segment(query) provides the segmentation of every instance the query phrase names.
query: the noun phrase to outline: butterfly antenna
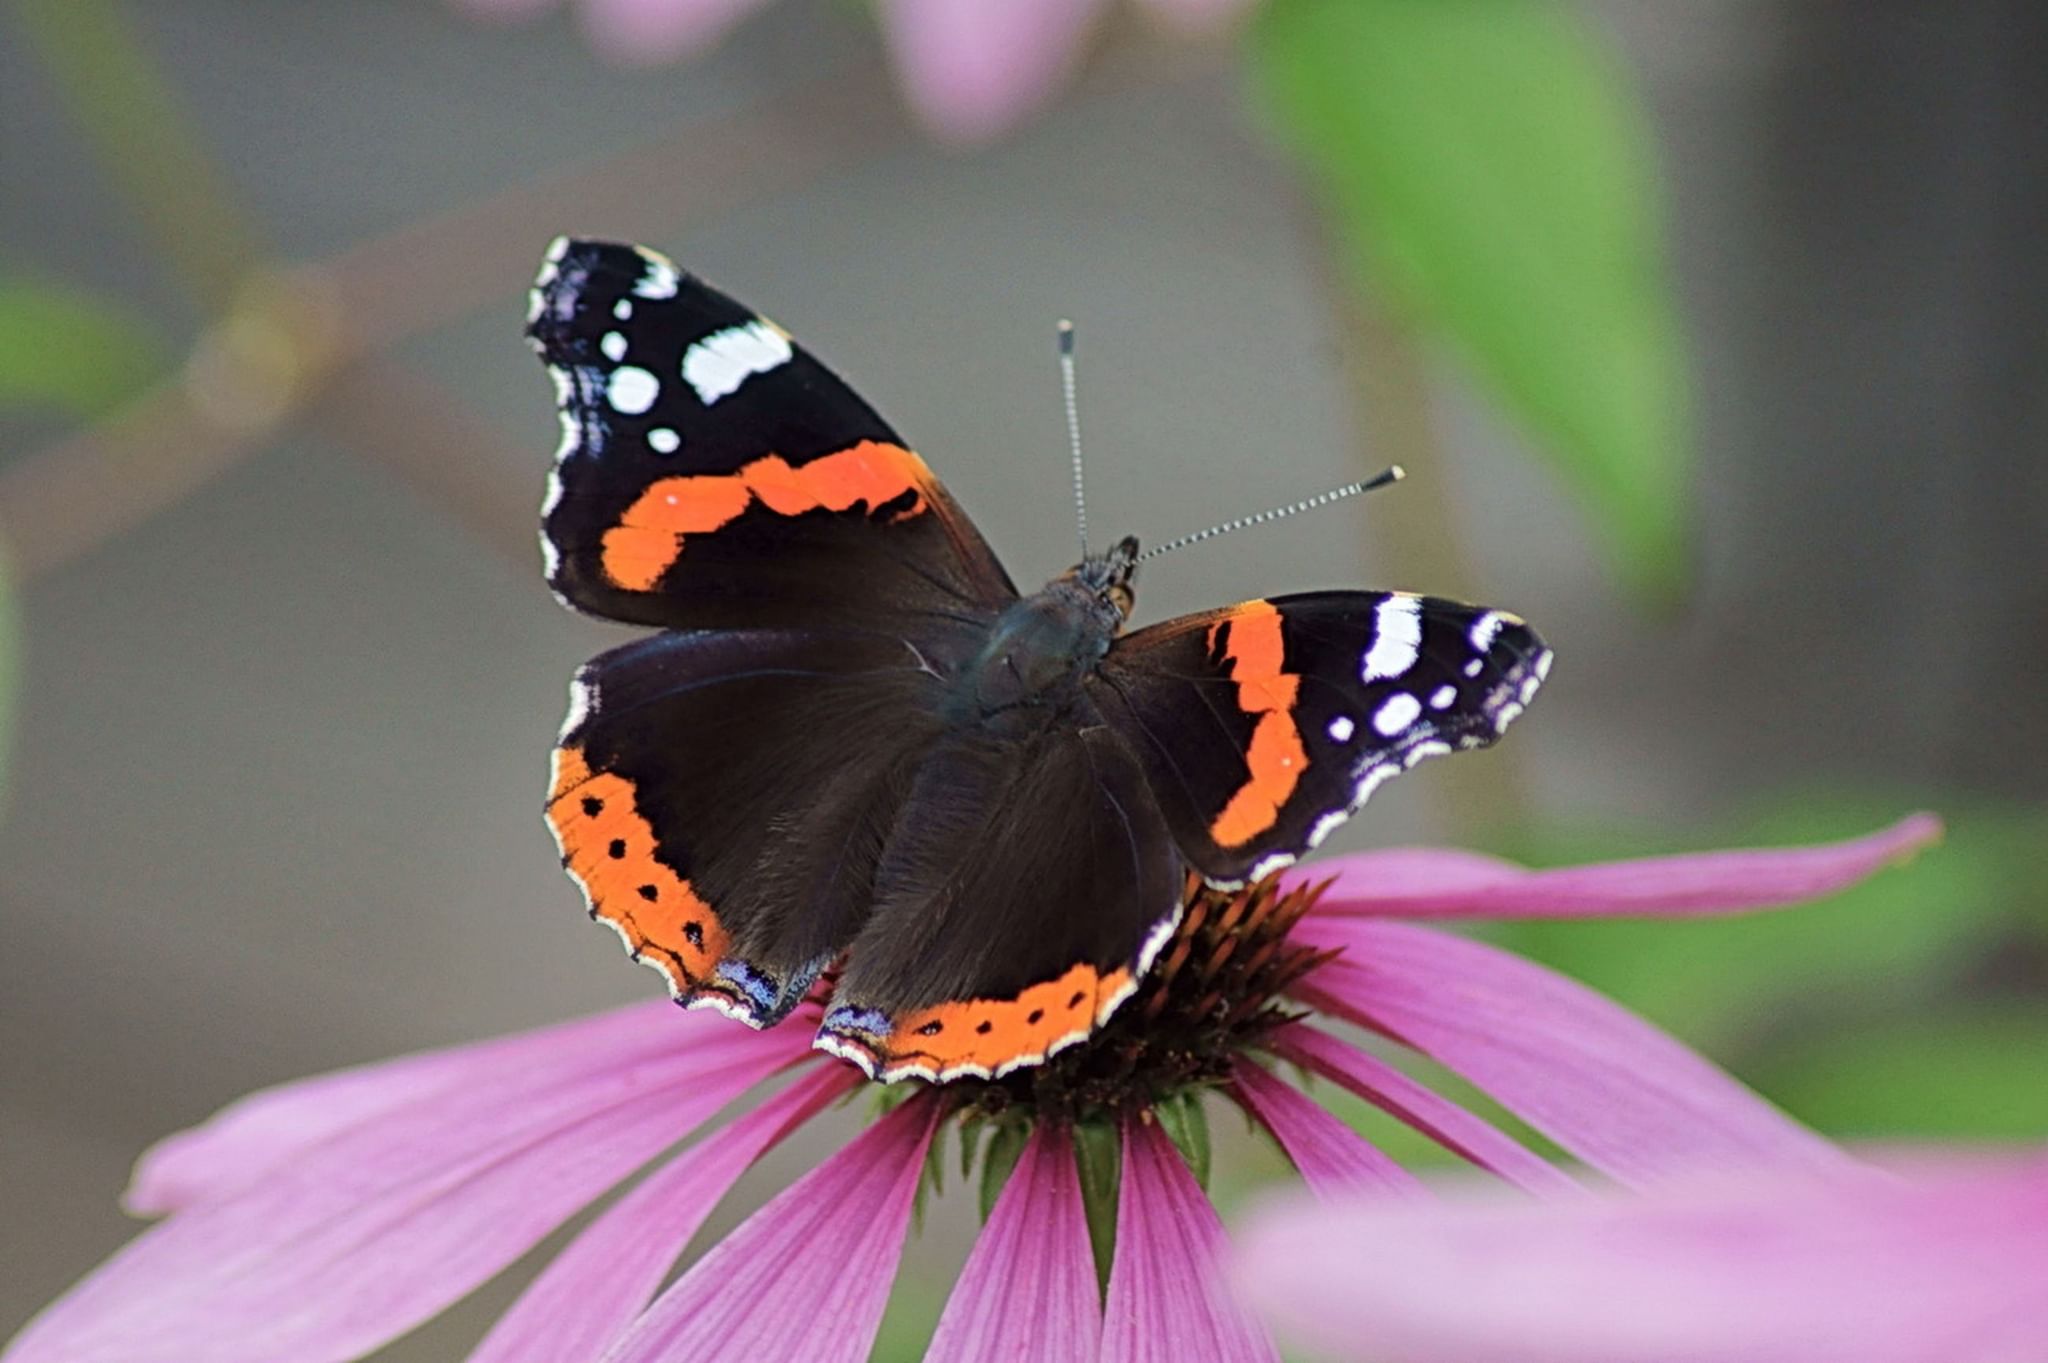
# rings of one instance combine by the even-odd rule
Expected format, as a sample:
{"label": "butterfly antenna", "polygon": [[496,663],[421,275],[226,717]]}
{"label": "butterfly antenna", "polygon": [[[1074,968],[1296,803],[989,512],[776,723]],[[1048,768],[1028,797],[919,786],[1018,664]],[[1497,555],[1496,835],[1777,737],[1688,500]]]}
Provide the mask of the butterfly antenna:
{"label": "butterfly antenna", "polygon": [[1070,443],[1074,493],[1082,559],[1087,558],[1087,535],[1083,462],[1078,414],[1075,357],[1075,330],[1071,321],[1062,318],[1058,324],[1058,346],[1066,419]]}
{"label": "butterfly antenna", "polygon": [[1139,562],[1241,529],[1274,521],[1330,504],[1401,480],[1406,474],[1398,464],[1369,479],[1352,483],[1288,505],[1237,518],[1147,549],[1137,557]]}

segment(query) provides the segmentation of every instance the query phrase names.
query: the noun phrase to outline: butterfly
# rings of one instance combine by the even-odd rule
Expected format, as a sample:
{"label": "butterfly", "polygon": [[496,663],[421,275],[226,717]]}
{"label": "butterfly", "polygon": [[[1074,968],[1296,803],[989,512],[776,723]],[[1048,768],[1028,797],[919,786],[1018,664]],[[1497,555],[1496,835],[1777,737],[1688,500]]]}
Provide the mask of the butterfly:
{"label": "butterfly", "polygon": [[758,1029],[785,1019],[836,966],[815,1045],[886,1081],[1000,1076],[1084,1041],[1130,997],[1179,922],[1189,871],[1217,888],[1255,882],[1316,846],[1386,780],[1429,757],[1492,743],[1523,710],[1547,673],[1552,654],[1517,615],[1404,592],[1322,591],[1257,599],[1128,631],[1139,549],[1129,537],[1024,595],[926,463],[859,397],[777,326],[643,247],[563,238],[550,248],[532,294],[527,332],[557,387],[562,442],[546,487],[541,540],[548,586],[574,610],[658,631],[598,656],[575,674],[545,815],[589,906],[687,1007],[716,1009]]}

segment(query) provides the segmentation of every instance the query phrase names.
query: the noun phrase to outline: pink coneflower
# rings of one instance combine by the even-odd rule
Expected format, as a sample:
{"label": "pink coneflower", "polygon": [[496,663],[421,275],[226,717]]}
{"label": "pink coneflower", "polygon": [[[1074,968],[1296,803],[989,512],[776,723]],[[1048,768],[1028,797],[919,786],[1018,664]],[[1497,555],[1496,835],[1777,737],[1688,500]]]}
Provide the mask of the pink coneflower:
{"label": "pink coneflower", "polygon": [[1478,1197],[1417,1213],[1387,1202],[1355,1199],[1279,1208],[1257,1217],[1239,1241],[1238,1280],[1288,1339],[1331,1359],[1369,1359],[1379,1363],[1640,1363],[2022,1363],[2048,1357],[2048,1156],[1999,1167],[1980,1154],[1941,1167],[1820,1181],[1775,1171],[1720,1177],[1644,1196],[1539,1204]]}
{"label": "pink coneflower", "polygon": [[[144,1155],[128,1197],[134,1211],[169,1215],[30,1323],[5,1354],[6,1363],[315,1363],[359,1357],[432,1316],[498,1272],[606,1191],[695,1135],[595,1219],[540,1275],[472,1355],[472,1361],[865,1359],[886,1302],[931,1141],[947,1121],[995,1127],[1020,1154],[940,1322],[928,1359],[1268,1359],[1272,1344],[1208,1279],[1223,1229],[1162,1119],[1202,1093],[1223,1093],[1270,1131],[1316,1193],[1421,1192],[1414,1179],[1270,1065],[1280,1058],[1362,1096],[1507,1183],[1540,1195],[1580,1193],[1578,1178],[1329,1029],[1315,1015],[1354,1020],[1467,1076],[1596,1171],[1632,1187],[1722,1166],[1833,1170],[1846,1158],[1646,1022],[1541,967],[1418,922],[1538,916],[1681,916],[1768,907],[1832,892],[1927,843],[1939,831],[1925,815],[1857,841],[1793,850],[1719,853],[1534,872],[1463,852],[1412,850],[1359,854],[1235,894],[1193,890],[1183,926],[1137,994],[1090,1044],[1000,1080],[904,1086],[909,1096],[661,1288],[686,1243],[750,1162],[859,1081],[854,1069],[810,1050],[815,1017],[760,1032],[656,1004],[291,1084],[250,1097]],[[1105,1133],[1122,1149],[1118,1226],[1105,1301],[1099,1298],[1072,1141]],[[760,1085],[769,1095],[718,1126],[713,1118]]]}
{"label": "pink coneflower", "polygon": [[[1006,131],[1050,99],[1078,64],[1089,34],[1110,0],[880,0],[878,17],[906,100],[933,134],[952,141],[981,141]],[[593,46],[610,60],[634,64],[661,63],[707,50],[768,0],[580,0],[579,13]],[[1220,28],[1249,6],[1250,0],[1140,0],[1146,13],[1182,31],[1203,32]],[[523,18],[556,5],[560,0],[455,0],[463,8],[495,18]]]}

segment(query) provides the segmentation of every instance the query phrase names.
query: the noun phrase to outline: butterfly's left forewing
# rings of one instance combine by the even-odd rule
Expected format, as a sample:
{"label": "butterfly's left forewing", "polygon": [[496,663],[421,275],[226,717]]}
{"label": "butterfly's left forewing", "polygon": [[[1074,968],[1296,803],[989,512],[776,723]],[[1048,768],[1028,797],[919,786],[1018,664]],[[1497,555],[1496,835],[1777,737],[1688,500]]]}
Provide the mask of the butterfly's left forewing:
{"label": "butterfly's left forewing", "polygon": [[1522,619],[1508,612],[1404,593],[1318,592],[1263,599],[1150,627],[1118,639],[1089,685],[1095,702],[1142,756],[1151,787],[1185,856],[1214,885],[1238,885],[1289,863],[1321,842],[1386,780],[1430,757],[1491,743],[1519,716],[1549,671],[1551,652]]}
{"label": "butterfly's left forewing", "polygon": [[777,326],[644,247],[565,238],[552,249],[533,290],[528,331],[556,384],[563,434],[543,509],[542,542],[549,585],[568,605],[601,617],[666,628],[838,627],[862,623],[914,630],[922,619],[971,616],[1000,608],[1016,595],[999,562],[924,462],[859,396]]}

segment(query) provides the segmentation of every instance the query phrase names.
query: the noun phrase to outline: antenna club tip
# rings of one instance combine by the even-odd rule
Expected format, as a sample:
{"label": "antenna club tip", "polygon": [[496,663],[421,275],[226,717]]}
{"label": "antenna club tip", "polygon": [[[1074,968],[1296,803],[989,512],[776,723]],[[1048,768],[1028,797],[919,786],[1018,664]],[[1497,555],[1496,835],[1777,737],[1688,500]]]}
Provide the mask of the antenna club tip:
{"label": "antenna club tip", "polygon": [[1398,482],[1406,478],[1407,474],[1403,466],[1397,464],[1389,465],[1386,476],[1391,482]]}
{"label": "antenna club tip", "polygon": [[1062,318],[1057,322],[1058,344],[1062,355],[1072,355],[1074,348],[1075,327],[1070,320]]}

